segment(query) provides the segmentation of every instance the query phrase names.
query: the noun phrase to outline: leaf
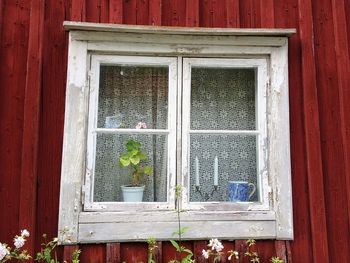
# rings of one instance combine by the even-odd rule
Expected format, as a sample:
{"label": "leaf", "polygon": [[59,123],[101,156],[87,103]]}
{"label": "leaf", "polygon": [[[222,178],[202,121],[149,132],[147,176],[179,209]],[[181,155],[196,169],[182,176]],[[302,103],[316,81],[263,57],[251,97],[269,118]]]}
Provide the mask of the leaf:
{"label": "leaf", "polygon": [[127,141],[126,146],[126,147],[128,151],[132,151],[135,147],[135,141],[131,139]]}
{"label": "leaf", "polygon": [[181,250],[184,252],[188,252],[187,253],[192,256],[193,254],[193,252],[189,249],[185,248]]}
{"label": "leaf", "polygon": [[139,164],[140,162],[140,158],[137,156],[134,156],[130,157],[130,162],[135,165]]}
{"label": "leaf", "polygon": [[138,157],[142,160],[146,160],[147,158],[146,154],[142,152],[138,152]]}
{"label": "leaf", "polygon": [[180,252],[180,247],[176,241],[174,240],[170,240],[170,241],[174,248],[176,248],[177,251]]}
{"label": "leaf", "polygon": [[139,154],[139,151],[136,149],[134,149],[130,151],[129,150],[128,155],[130,157],[135,156]]}
{"label": "leaf", "polygon": [[128,157],[124,156],[122,156],[122,158],[121,156],[119,160],[121,165],[121,166],[126,167],[130,165],[130,159]]}
{"label": "leaf", "polygon": [[144,172],[145,174],[150,176],[151,175],[153,174],[153,168],[150,166],[145,166],[144,168]]}
{"label": "leaf", "polygon": [[186,233],[189,228],[190,227],[183,227],[179,229],[179,230],[172,233],[173,237],[175,235],[181,235],[185,233]]}

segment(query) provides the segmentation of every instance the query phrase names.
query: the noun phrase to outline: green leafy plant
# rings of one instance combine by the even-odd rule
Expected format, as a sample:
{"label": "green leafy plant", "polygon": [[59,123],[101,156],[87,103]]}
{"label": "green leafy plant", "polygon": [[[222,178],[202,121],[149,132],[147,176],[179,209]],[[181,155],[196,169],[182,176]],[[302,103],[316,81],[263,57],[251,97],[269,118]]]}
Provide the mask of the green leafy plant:
{"label": "green leafy plant", "polygon": [[[44,241],[41,245],[41,251],[36,254],[35,262],[36,261],[40,262],[53,263],[60,263],[57,259],[57,257],[56,248],[58,244],[58,239],[56,238],[48,242],[46,234],[44,234],[43,237]],[[81,251],[82,250],[74,250],[72,254],[72,263],[79,263],[79,258]]]}
{"label": "green leafy plant", "polygon": [[181,224],[181,215],[180,204],[180,200],[182,196],[182,186],[178,184],[175,188],[176,206],[177,219],[178,225],[178,229],[172,234],[177,236],[178,237],[177,241],[173,240],[170,240],[170,241],[172,245],[176,250],[177,254],[177,259],[172,260],[168,263],[190,263],[194,262],[193,257],[193,252],[182,245],[182,236],[188,229],[188,227],[182,227]]}
{"label": "green leafy plant", "polygon": [[130,167],[131,169],[130,175],[131,177],[131,186],[140,186],[144,175],[148,175],[149,176],[153,174],[153,169],[151,166],[143,165],[143,162],[147,160],[148,158],[141,148],[141,143],[136,140],[130,139],[129,139],[126,144],[126,152],[120,156],[119,161],[120,165],[123,167]]}
{"label": "green leafy plant", "polygon": [[156,263],[155,255],[154,255],[157,248],[156,242],[155,238],[152,238],[152,237],[147,240],[148,246],[148,263]]}
{"label": "green leafy plant", "polygon": [[283,263],[283,260],[278,257],[272,257],[271,260],[272,263]]}

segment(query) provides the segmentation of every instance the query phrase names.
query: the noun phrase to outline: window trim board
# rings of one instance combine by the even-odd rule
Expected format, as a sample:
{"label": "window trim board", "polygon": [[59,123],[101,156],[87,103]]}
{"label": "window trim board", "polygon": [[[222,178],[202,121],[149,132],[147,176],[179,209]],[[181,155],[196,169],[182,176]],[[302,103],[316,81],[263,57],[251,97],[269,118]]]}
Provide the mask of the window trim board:
{"label": "window trim board", "polygon": [[[287,239],[293,239],[292,205],[289,128],[288,71],[288,36],[296,30],[277,30],[272,35],[270,30],[264,29],[255,30],[246,35],[247,31],[236,29],[230,32],[223,30],[218,34],[216,28],[211,31],[206,29],[200,36],[191,37],[190,29],[187,33],[163,31],[159,34],[158,28],[151,28],[147,34],[141,34],[133,31],[133,26],[124,26],[120,32],[117,26],[112,32],[106,32],[89,23],[77,23],[77,28],[73,29],[75,22],[70,22],[66,29],[70,29],[69,38],[65,125],[63,147],[59,221],[59,243],[64,244],[98,242],[108,241],[108,237],[99,239],[83,237],[83,226],[94,225],[91,213],[106,219],[116,217],[115,213],[83,212],[81,204],[84,200],[85,155],[88,109],[89,55],[102,51],[110,54],[127,55],[134,54],[145,55],[188,56],[223,57],[227,56],[239,58],[266,57],[270,59],[268,67],[270,77],[268,85],[267,112],[268,124],[268,139],[272,150],[268,155],[269,160],[278,160],[271,169],[272,176],[269,200],[272,211],[256,211],[255,217],[262,220],[266,214],[271,212],[273,224],[268,238]],[[217,221],[220,226],[228,225],[238,227],[246,217],[246,212],[236,211],[232,221]],[[105,223],[101,231],[107,235],[111,229],[107,226],[117,226],[115,220],[112,225]],[[267,238],[266,234],[259,236],[253,229],[251,237],[258,238]],[[249,237],[231,233],[230,239]],[[207,238],[208,236],[191,234],[193,239]],[[113,237],[113,241],[120,240],[118,235]],[[181,133],[178,133],[177,141],[181,140]],[[276,124],[279,128],[270,133]],[[154,42],[164,37],[163,42]],[[180,88],[177,97],[182,97]],[[177,158],[182,157],[178,149]],[[176,121],[181,121],[181,113]],[[180,85],[182,78],[176,80]],[[206,45],[204,39],[210,40]],[[178,71],[179,77],[183,71]],[[177,170],[182,169],[177,164]],[[177,100],[178,107],[181,102]],[[207,211],[202,211],[204,216]],[[162,231],[168,232],[169,228]],[[179,64],[178,70],[182,69]]]}

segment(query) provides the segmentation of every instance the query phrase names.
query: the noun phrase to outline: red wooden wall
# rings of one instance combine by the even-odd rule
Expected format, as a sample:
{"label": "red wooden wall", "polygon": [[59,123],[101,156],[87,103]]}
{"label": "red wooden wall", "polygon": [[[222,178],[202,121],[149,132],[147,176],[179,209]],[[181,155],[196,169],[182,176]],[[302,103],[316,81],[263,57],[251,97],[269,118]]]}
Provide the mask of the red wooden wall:
{"label": "red wooden wall", "polygon": [[[289,258],[288,262],[347,262],[350,257],[350,59],[350,0],[0,0],[0,210],[0,240],[10,243],[13,236],[22,228],[28,228],[32,233],[28,246],[29,250],[38,249],[41,234],[46,233],[51,237],[57,235],[60,172],[64,113],[67,49],[67,34],[61,25],[64,20],[113,23],[178,26],[265,28],[296,28],[298,33],[290,38],[290,95],[292,168],[295,240],[291,242],[260,241],[257,246],[265,258],[277,253]],[[142,243],[122,243],[117,244],[83,245],[82,262],[131,262],[146,261],[147,246]],[[158,257],[165,262],[173,255],[169,243],[159,243]],[[199,241],[186,243],[199,254],[205,243]],[[226,242],[227,247],[241,248],[242,242]],[[67,247],[60,256],[69,257],[69,251],[73,248]]]}

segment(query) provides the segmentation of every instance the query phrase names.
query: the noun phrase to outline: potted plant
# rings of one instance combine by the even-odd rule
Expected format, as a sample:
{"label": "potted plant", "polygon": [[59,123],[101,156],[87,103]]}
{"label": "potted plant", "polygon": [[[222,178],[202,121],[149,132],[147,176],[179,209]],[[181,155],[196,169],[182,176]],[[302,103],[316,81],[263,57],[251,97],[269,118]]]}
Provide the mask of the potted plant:
{"label": "potted plant", "polygon": [[143,194],[145,186],[141,184],[145,175],[149,176],[153,174],[153,169],[151,166],[143,165],[143,164],[148,158],[146,154],[142,151],[141,147],[141,143],[136,140],[129,139],[126,144],[126,152],[120,156],[119,160],[121,167],[130,167],[130,173],[131,181],[130,185],[123,185],[121,186],[123,197],[124,202],[142,202]]}

